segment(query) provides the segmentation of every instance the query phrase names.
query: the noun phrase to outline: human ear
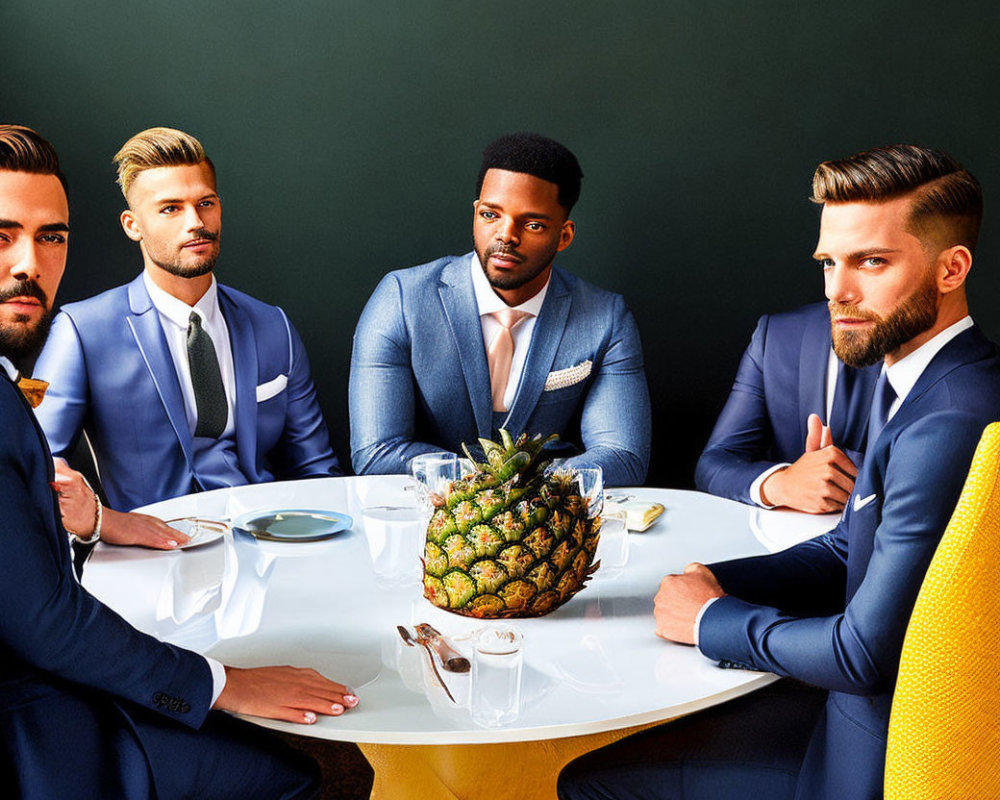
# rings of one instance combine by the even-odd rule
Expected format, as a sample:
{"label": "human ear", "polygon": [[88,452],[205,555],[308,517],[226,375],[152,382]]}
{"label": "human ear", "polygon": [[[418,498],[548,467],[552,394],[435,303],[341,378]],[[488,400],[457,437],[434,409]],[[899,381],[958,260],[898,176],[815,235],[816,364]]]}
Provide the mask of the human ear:
{"label": "human ear", "polygon": [[560,232],[560,237],[557,251],[561,251],[567,248],[573,240],[575,233],[575,223],[571,220],[566,220],[562,225]]}
{"label": "human ear", "polygon": [[941,252],[938,257],[937,282],[938,290],[942,293],[948,293],[957,289],[963,285],[972,266],[972,255],[969,249],[963,245],[956,245]]}
{"label": "human ear", "polygon": [[133,241],[138,242],[142,240],[142,235],[136,218],[131,209],[125,209],[120,216],[120,221],[125,234]]}

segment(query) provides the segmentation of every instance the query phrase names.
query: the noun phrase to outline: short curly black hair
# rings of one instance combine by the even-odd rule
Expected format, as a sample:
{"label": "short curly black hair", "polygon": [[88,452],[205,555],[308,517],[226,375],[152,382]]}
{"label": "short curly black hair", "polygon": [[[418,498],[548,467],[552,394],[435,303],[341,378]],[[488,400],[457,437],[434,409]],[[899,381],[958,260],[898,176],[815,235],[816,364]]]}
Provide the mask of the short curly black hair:
{"label": "short curly black hair", "polygon": [[523,132],[503,135],[487,145],[482,154],[482,160],[476,187],[476,196],[480,194],[486,172],[490,169],[498,169],[528,174],[556,184],[558,188],[558,203],[569,211],[578,200],[583,174],[576,156],[562,144],[536,133]]}

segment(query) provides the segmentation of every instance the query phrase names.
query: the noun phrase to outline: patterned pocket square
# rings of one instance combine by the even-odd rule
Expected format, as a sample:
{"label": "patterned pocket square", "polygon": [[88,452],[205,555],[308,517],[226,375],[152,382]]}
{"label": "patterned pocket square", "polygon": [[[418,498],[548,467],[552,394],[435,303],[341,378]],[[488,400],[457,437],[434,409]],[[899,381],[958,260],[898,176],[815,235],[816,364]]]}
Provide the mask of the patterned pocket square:
{"label": "patterned pocket square", "polygon": [[589,359],[577,365],[563,369],[550,372],[547,377],[544,386],[544,391],[551,391],[571,386],[584,380],[589,376],[592,370],[592,361]]}

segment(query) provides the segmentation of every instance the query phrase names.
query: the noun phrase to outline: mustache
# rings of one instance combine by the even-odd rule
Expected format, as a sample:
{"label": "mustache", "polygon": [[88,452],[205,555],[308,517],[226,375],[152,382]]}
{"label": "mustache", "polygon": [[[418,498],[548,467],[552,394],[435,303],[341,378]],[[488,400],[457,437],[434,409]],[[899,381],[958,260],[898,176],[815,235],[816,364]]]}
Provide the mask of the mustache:
{"label": "mustache", "polygon": [[514,248],[505,245],[501,243],[497,242],[488,247],[485,254],[487,259],[493,255],[502,255],[511,258],[516,261],[521,262],[525,261],[526,257]]}
{"label": "mustache", "polygon": [[852,305],[830,302],[828,306],[831,317],[846,319],[877,322],[881,321],[881,317],[873,312],[865,311]]}
{"label": "mustache", "polygon": [[202,239],[210,241],[217,241],[219,238],[219,234],[211,231],[206,228],[201,228],[192,232],[192,235],[188,241]]}
{"label": "mustache", "polygon": [[46,307],[48,307],[48,297],[35,280],[28,278],[29,279],[18,280],[11,284],[0,287],[0,302],[6,302],[18,297],[32,297],[39,300]]}

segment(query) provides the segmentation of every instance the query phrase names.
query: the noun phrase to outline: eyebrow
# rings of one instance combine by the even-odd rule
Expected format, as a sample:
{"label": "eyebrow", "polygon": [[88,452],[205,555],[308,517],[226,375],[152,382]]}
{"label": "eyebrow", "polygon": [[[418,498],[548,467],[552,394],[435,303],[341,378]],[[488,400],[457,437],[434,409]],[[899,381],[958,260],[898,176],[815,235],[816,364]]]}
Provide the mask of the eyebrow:
{"label": "eyebrow", "polygon": [[[882,248],[874,247],[856,251],[848,254],[845,260],[850,261],[856,261],[872,255],[882,255],[900,252],[899,248]],[[817,252],[811,257],[816,260],[821,260],[828,257],[828,254]]]}
{"label": "eyebrow", "polygon": [[[38,230],[45,232],[69,232],[69,226],[65,223],[60,222],[56,223],[50,223],[39,226]],[[14,220],[0,219],[0,229],[23,229],[23,224]]]}
{"label": "eyebrow", "polygon": [[[179,204],[185,202],[185,198],[162,198],[155,201],[155,205],[172,204]],[[216,192],[212,192],[197,198],[197,201],[213,198],[218,199],[219,196]]]}
{"label": "eyebrow", "polygon": [[[520,216],[522,216],[534,219],[546,220],[550,220],[553,218],[549,215],[538,212],[529,212],[527,213]],[[486,201],[480,201],[481,205],[485,206],[491,209],[502,209],[502,205]]]}

